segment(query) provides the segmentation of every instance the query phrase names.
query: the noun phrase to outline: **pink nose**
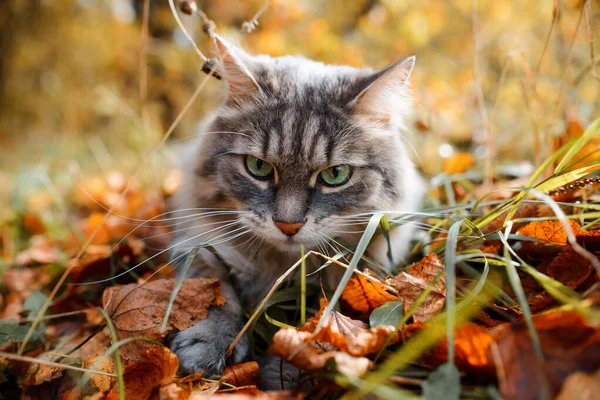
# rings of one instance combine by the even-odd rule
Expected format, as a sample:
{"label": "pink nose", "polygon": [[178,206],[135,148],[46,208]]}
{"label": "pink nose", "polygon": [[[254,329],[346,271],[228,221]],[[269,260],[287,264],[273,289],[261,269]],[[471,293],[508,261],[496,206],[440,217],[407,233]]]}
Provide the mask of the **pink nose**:
{"label": "pink nose", "polygon": [[296,234],[304,225],[304,223],[290,223],[278,221],[274,221],[275,225],[285,234],[289,236],[292,236]]}

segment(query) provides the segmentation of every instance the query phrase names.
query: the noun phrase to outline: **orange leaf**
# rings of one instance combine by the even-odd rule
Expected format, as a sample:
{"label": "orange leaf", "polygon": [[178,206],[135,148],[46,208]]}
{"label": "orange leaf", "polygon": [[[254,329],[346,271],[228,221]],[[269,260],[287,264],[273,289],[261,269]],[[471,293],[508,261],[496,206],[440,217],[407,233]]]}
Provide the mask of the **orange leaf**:
{"label": "orange leaf", "polygon": [[397,297],[387,292],[385,286],[367,278],[359,274],[350,279],[341,296],[341,301],[353,310],[357,312],[363,317],[367,316],[373,310],[390,301],[398,300]]}
{"label": "orange leaf", "polygon": [[364,357],[354,357],[339,351],[325,351],[316,344],[312,344],[312,334],[304,331],[300,331],[290,328],[282,328],[275,334],[270,352],[287,360],[297,367],[307,371],[315,371],[323,369],[329,360],[334,360],[338,371],[343,374],[351,376],[359,376],[363,374],[370,368],[372,364],[370,360]]}
{"label": "orange leaf", "polygon": [[[531,222],[517,232],[521,235],[536,238],[550,243],[565,245],[567,242],[567,234],[561,222],[554,220],[547,221],[537,221]],[[569,220],[569,224],[575,235],[579,234],[581,230],[580,225],[576,222],[572,220]]]}
{"label": "orange leaf", "polygon": [[260,372],[258,364],[254,361],[233,365],[225,368],[222,374],[222,380],[229,384],[237,387],[254,385],[258,385],[260,380]]}
{"label": "orange leaf", "polygon": [[[485,327],[472,323],[467,323],[458,327],[455,333],[455,364],[461,371],[473,373],[477,376],[488,379],[493,379],[495,376],[495,367],[489,353],[490,347],[493,341],[491,336]],[[424,361],[432,366],[436,367],[447,362],[447,341],[445,341],[424,356]]]}
{"label": "orange leaf", "polygon": [[[395,277],[387,281],[398,290],[400,300],[404,303],[405,311],[408,311],[415,301],[420,295],[435,278],[438,274],[442,273],[444,269],[444,265],[435,254],[428,254],[420,261]],[[437,282],[429,294],[417,309],[413,315],[414,321],[424,321],[428,319],[444,307],[446,290],[445,283],[445,278],[443,275]]]}
{"label": "orange leaf", "polygon": [[463,152],[459,152],[453,154],[447,158],[444,159],[443,164],[443,170],[448,174],[458,174],[463,173],[470,169],[474,165],[475,159],[473,155],[469,153]]}

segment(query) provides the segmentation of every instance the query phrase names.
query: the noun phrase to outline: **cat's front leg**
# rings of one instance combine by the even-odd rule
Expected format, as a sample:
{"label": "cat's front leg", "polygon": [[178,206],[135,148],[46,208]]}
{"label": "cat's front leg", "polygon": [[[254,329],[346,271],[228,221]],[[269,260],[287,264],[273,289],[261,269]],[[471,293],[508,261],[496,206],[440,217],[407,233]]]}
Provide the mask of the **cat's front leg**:
{"label": "cat's front leg", "polygon": [[227,361],[231,363],[239,363],[245,358],[248,352],[248,342],[245,334],[237,344],[230,360],[226,359],[225,355],[228,348],[243,327],[243,321],[242,308],[236,295],[229,283],[221,281],[221,292],[227,302],[224,306],[210,307],[208,316],[191,327],[175,334],[171,339],[170,348],[177,356],[181,365],[186,371],[193,373],[204,371],[205,376],[220,374],[225,367]]}

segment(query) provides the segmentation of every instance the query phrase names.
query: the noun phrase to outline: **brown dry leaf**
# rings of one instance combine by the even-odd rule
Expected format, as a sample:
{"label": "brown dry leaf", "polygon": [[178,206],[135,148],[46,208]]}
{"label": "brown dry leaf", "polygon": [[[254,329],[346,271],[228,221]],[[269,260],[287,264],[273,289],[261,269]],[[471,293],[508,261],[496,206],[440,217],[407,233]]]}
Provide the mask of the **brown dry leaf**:
{"label": "brown dry leaf", "polygon": [[[405,311],[408,311],[418,297],[435,278],[439,274],[444,272],[444,265],[435,254],[428,254],[420,261],[395,277],[387,281],[398,290],[399,298],[403,302]],[[430,293],[417,309],[413,315],[414,321],[425,321],[442,309],[444,307],[446,290],[445,283],[445,276],[442,276],[434,286]]]}
{"label": "brown dry leaf", "polygon": [[[96,369],[100,371],[113,373],[115,371],[113,355],[99,359],[111,345],[109,330],[106,326],[104,329],[99,332],[84,346],[80,350],[83,367],[90,369]],[[90,379],[97,389],[103,393],[107,393],[115,383],[116,379],[110,376],[97,374],[92,374]],[[95,363],[98,359],[98,364]]]}
{"label": "brown dry leaf", "polygon": [[362,376],[371,366],[372,362],[368,359],[364,357],[354,357],[339,351],[323,351],[317,348],[318,345],[313,344],[311,333],[290,328],[282,328],[273,336],[273,343],[270,352],[287,360],[297,367],[307,371],[315,371],[323,369],[329,360],[334,360],[338,371],[343,374],[354,377]]}
{"label": "brown dry leaf", "polygon": [[208,394],[198,393],[198,395],[192,394],[190,400],[202,399],[203,400],[300,400],[304,398],[303,394],[289,391],[268,391],[266,392],[255,389],[250,391],[245,391],[241,393],[237,391],[233,393],[222,393]]}
{"label": "brown dry leaf", "polygon": [[25,292],[29,293],[34,290],[38,290],[50,283],[51,279],[49,275],[44,267],[31,267],[27,268],[12,268],[5,271],[2,275],[2,281],[10,292]]}
{"label": "brown dry leaf", "polygon": [[596,230],[597,231],[581,231],[576,234],[576,241],[582,246],[588,250],[594,252],[600,252],[600,231]]}
{"label": "brown dry leaf", "polygon": [[179,384],[175,382],[171,382],[159,388],[158,398],[161,400],[189,400],[191,393],[190,388],[182,384]]}
{"label": "brown dry leaf", "polygon": [[474,156],[470,153],[464,152],[457,152],[448,157],[443,160],[443,171],[448,174],[458,174],[463,173],[469,170],[474,164],[475,160]]}
{"label": "brown dry leaf", "polygon": [[592,374],[588,374],[581,372],[574,373],[567,377],[560,392],[556,397],[555,400],[597,400],[600,396],[600,370],[598,370]]}
{"label": "brown dry leaf", "polygon": [[530,335],[524,322],[500,325],[490,331],[495,342],[493,349],[494,362],[498,371],[499,387],[504,399],[537,399],[540,392],[541,384],[538,370],[545,376],[551,398],[556,395],[567,377],[577,371],[590,371],[600,368],[600,328],[593,327],[580,314],[573,312],[551,312],[534,317],[534,322],[544,354],[544,361],[542,365],[538,365]]}
{"label": "brown dry leaf", "polygon": [[257,362],[253,361],[234,365],[225,368],[222,374],[222,381],[237,387],[254,385],[258,385],[260,380],[260,370]]}
{"label": "brown dry leaf", "polygon": [[[390,336],[394,333],[395,327],[382,325],[375,328],[369,328],[368,325],[358,320],[354,320],[338,312],[333,311],[326,322],[320,330],[313,338],[319,346],[326,350],[332,347],[338,350],[343,351],[353,356],[359,357],[374,353],[380,350]],[[392,338],[397,340],[398,336]]]}
{"label": "brown dry leaf", "polygon": [[362,317],[367,317],[373,310],[390,301],[398,300],[397,297],[387,292],[385,286],[359,274],[351,278],[341,295],[341,302],[355,311]]}
{"label": "brown dry leaf", "polygon": [[60,260],[60,251],[47,237],[39,235],[31,237],[29,248],[19,253],[16,258],[16,265],[42,264],[49,264],[54,263]]}
{"label": "brown dry leaf", "polygon": [[[102,297],[104,307],[113,321],[119,340],[129,337],[142,336],[160,341],[172,330],[183,330],[193,325],[207,316],[209,307],[215,305],[223,305],[226,301],[220,294],[220,284],[218,279],[211,279],[198,278],[184,280],[172,308],[165,331],[160,333],[160,327],[165,314],[171,293],[175,285],[176,279],[164,279],[153,281],[142,286],[137,284],[113,286],[105,290]],[[139,360],[140,351],[152,345],[146,342],[137,341],[126,344],[120,348],[121,353],[124,358],[130,360]]]}
{"label": "brown dry leaf", "polygon": [[572,289],[576,289],[581,284],[589,277],[593,270],[591,262],[582,256],[573,249],[569,247],[560,253],[550,264],[547,269],[547,275]]}
{"label": "brown dry leaf", "polygon": [[[482,379],[493,380],[496,375],[495,367],[489,353],[489,350],[493,340],[487,329],[483,326],[472,323],[467,323],[459,326],[455,333],[455,364],[461,371],[472,373]],[[447,362],[448,348],[447,341],[445,341],[425,355],[424,360],[427,364],[437,367]]]}
{"label": "brown dry leaf", "polygon": [[[147,400],[158,387],[172,380],[177,372],[179,363],[175,354],[171,352],[168,348],[160,346],[155,346],[141,353],[139,361],[128,363],[123,376],[125,385],[125,398],[128,400]],[[117,388],[115,384],[107,396],[107,400],[116,400],[119,398]]]}
{"label": "brown dry leaf", "polygon": [[52,381],[62,376],[65,368],[34,363],[30,363],[27,368],[24,374],[20,374],[18,378],[18,383],[21,388],[39,385],[43,383]]}
{"label": "brown dry leaf", "polygon": [[[550,220],[548,221],[537,221],[531,222],[519,230],[518,234],[539,239],[543,241],[561,245],[567,245],[567,234],[561,222],[554,220]],[[575,235],[579,234],[581,231],[580,225],[575,221],[569,219],[569,224]]]}

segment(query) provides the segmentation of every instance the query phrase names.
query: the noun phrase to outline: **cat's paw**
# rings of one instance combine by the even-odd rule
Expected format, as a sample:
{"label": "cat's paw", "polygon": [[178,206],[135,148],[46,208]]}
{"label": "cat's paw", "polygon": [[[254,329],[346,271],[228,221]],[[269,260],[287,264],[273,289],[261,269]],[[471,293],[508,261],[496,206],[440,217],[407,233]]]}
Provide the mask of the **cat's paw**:
{"label": "cat's paw", "polygon": [[[199,322],[186,330],[176,333],[171,340],[170,348],[177,356],[181,365],[187,372],[192,373],[203,371],[205,376],[220,374],[226,365],[225,355],[228,347],[233,341],[242,327],[239,318],[235,318],[218,309],[211,309],[207,318]],[[231,363],[239,363],[245,358],[248,352],[248,343],[245,334],[237,344],[230,359]]]}

